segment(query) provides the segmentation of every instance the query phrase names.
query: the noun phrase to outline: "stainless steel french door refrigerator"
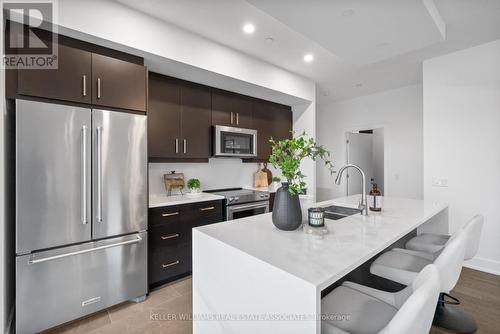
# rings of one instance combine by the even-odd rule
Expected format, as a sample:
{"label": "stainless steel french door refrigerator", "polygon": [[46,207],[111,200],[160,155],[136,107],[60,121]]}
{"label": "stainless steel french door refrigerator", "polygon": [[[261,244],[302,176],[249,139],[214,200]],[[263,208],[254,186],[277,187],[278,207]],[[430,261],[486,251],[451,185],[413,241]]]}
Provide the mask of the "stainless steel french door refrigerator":
{"label": "stainless steel french door refrigerator", "polygon": [[47,103],[16,100],[15,150],[16,155],[16,333],[34,333],[91,313],[129,299],[139,298],[147,294],[147,177],[146,116]]}

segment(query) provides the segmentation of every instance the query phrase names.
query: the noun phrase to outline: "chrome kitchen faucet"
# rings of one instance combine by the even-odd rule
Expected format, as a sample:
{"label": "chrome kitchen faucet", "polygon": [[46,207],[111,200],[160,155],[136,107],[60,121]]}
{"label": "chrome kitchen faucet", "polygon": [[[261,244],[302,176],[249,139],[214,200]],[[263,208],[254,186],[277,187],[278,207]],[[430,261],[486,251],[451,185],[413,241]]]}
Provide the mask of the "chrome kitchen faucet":
{"label": "chrome kitchen faucet", "polygon": [[359,210],[360,208],[362,210],[361,215],[368,216],[367,196],[366,193],[366,179],[364,171],[358,166],[354,164],[348,164],[344,166],[338,171],[335,181],[336,185],[340,185],[343,172],[347,169],[350,168],[354,168],[358,170],[360,172],[362,181],[362,189],[361,200],[359,204]]}

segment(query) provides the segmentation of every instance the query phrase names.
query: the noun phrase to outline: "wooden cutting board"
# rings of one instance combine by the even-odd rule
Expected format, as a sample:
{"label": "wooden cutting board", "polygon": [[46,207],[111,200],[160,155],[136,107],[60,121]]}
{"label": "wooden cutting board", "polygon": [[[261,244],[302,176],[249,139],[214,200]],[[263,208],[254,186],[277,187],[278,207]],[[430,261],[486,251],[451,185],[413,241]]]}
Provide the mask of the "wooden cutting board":
{"label": "wooden cutting board", "polygon": [[268,178],[267,173],[261,170],[261,165],[259,163],[258,167],[258,169],[255,173],[254,176],[254,187],[266,187],[269,185],[268,182]]}

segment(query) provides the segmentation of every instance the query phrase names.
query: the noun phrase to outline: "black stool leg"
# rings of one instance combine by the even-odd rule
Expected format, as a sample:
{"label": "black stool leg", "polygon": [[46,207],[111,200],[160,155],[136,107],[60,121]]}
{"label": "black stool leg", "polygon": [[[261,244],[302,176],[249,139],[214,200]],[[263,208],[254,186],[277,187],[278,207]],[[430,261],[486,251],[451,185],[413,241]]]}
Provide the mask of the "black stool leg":
{"label": "black stool leg", "polygon": [[[473,333],[477,331],[477,326],[473,318],[466,312],[457,306],[460,302],[455,298],[447,294],[441,293],[438,302],[434,317],[433,324],[435,326],[454,333]],[[455,301],[447,301],[444,297],[449,297]]]}

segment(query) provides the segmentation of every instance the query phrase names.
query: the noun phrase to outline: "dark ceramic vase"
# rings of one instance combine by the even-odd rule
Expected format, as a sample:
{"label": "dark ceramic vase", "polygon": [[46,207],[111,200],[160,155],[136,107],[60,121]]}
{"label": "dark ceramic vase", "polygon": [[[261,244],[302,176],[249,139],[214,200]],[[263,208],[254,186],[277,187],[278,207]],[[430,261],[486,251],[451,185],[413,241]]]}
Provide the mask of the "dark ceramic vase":
{"label": "dark ceramic vase", "polygon": [[296,230],[297,228],[301,226],[302,220],[302,214],[300,206],[299,196],[290,194],[288,190],[289,186],[288,183],[282,183],[282,187],[278,189],[275,195],[274,203],[273,207],[272,218],[273,223],[278,229],[288,231]]}

